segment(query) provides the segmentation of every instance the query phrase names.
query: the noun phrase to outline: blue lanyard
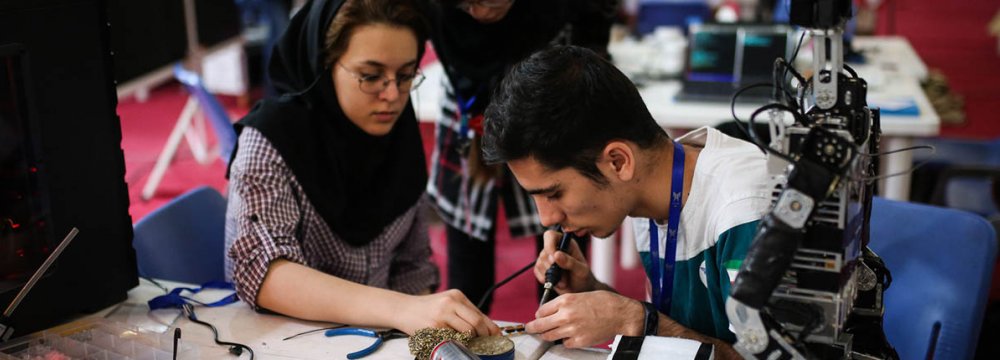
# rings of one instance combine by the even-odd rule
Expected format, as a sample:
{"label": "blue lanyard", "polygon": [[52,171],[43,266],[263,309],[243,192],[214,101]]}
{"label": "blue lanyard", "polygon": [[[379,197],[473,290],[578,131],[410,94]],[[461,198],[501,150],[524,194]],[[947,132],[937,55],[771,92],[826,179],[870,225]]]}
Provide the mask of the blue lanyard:
{"label": "blue lanyard", "polygon": [[[671,304],[673,285],[673,276],[676,254],[679,220],[681,210],[684,175],[684,150],[680,143],[674,142],[674,150],[672,170],[670,202],[667,233],[663,268],[660,267],[658,227],[653,219],[649,219],[650,248],[652,267],[651,276],[652,296],[657,302],[657,306],[660,311],[669,315]],[[661,277],[661,268],[663,272]]]}
{"label": "blue lanyard", "polygon": [[151,310],[166,308],[180,308],[185,304],[192,302],[202,306],[213,307],[224,306],[238,301],[237,297],[235,292],[217,301],[209,303],[202,303],[181,294],[186,291],[195,294],[203,290],[212,288],[216,289],[233,290],[234,288],[231,283],[219,281],[211,281],[196,288],[177,287],[167,294],[155,297],[147,302]]}

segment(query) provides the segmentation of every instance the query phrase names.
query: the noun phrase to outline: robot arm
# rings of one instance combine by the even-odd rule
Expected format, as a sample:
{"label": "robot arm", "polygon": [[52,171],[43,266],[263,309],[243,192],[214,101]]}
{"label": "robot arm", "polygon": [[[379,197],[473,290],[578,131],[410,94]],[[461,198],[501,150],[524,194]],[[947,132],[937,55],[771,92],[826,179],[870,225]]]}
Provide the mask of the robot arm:
{"label": "robot arm", "polygon": [[813,127],[802,143],[802,155],[792,167],[787,184],[770,213],[763,219],[732,288],[726,310],[738,338],[736,349],[746,358],[772,358],[773,354],[782,354],[778,358],[804,358],[790,336],[772,319],[761,311],[767,304],[785,273],[788,269],[804,235],[806,222],[816,209],[816,204],[828,197],[855,156],[854,144],[820,127]]}
{"label": "robot arm", "polygon": [[[851,332],[861,328],[881,330],[881,293],[887,272],[873,253],[864,249],[867,240],[862,224],[868,221],[872,186],[859,178],[874,174],[869,159],[857,156],[861,148],[875,153],[878,139],[878,111],[869,109],[866,103],[866,84],[861,78],[844,75],[842,29],[851,12],[851,0],[791,0],[791,23],[810,29],[814,42],[813,75],[806,86],[813,105],[809,112],[795,113],[796,121],[781,132],[781,153],[769,148],[770,155],[785,159],[787,167],[774,177],[782,187],[770,212],[764,217],[731,289],[726,305],[727,314],[737,338],[735,349],[745,358],[772,359],[804,359],[808,357],[854,358],[894,358],[895,352],[886,343],[858,343]],[[806,314],[810,321],[795,321],[794,311]],[[776,104],[767,107],[801,111]]]}

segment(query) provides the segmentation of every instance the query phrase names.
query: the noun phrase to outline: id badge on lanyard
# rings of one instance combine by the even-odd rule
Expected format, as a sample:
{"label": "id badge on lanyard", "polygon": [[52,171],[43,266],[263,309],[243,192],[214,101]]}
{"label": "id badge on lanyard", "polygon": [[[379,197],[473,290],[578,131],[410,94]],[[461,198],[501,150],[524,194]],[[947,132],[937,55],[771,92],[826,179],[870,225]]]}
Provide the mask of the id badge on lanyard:
{"label": "id badge on lanyard", "polygon": [[467,140],[472,139],[475,135],[470,126],[470,122],[472,118],[471,109],[476,100],[476,96],[473,96],[467,100],[463,100],[461,96],[455,96],[458,101],[460,121],[460,129],[458,133],[460,137]]}
{"label": "id badge on lanyard", "polygon": [[681,144],[674,142],[674,150],[671,183],[669,217],[664,250],[663,267],[660,266],[659,245],[659,228],[653,219],[649,219],[650,251],[652,266],[651,276],[652,296],[659,310],[666,314],[670,313],[672,296],[674,267],[676,260],[676,253],[679,223],[682,201],[684,174],[684,151]]}

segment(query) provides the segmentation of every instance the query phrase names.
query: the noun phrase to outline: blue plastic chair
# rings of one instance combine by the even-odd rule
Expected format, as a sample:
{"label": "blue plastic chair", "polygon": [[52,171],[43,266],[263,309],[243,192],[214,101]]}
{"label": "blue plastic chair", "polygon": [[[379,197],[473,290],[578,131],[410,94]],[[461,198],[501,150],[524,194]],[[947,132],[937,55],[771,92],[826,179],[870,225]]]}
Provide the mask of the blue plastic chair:
{"label": "blue plastic chair", "polygon": [[993,227],[981,217],[967,212],[919,204],[874,198],[871,219],[871,239],[869,247],[883,258],[892,275],[893,282],[885,294],[884,328],[889,341],[897,350],[902,359],[971,359],[975,353],[990,285],[991,275],[997,251],[997,239]]}
{"label": "blue plastic chair", "polygon": [[136,251],[138,269],[140,276],[197,284],[224,279],[224,238],[225,216],[227,201],[219,192],[209,186],[202,186],[185,193],[147,215],[134,225],[134,235],[133,246]]}
{"label": "blue plastic chair", "polygon": [[231,121],[228,114],[215,97],[204,86],[200,76],[197,73],[187,70],[179,62],[174,68],[174,73],[175,77],[185,88],[189,94],[195,96],[203,112],[210,122],[219,144],[220,156],[227,166],[236,143],[237,137]]}
{"label": "blue plastic chair", "polygon": [[705,0],[641,0],[637,12],[636,33],[641,36],[653,32],[657,26],[667,26],[680,27],[683,31],[687,31],[688,27],[691,23],[698,23],[706,21],[711,18],[711,10]]}
{"label": "blue plastic chair", "polygon": [[983,216],[996,218],[1000,213],[1000,206],[994,202],[992,194],[993,179],[1000,179],[1000,139],[992,140],[967,140],[934,138],[917,140],[915,145],[928,145],[936,147],[933,156],[927,151],[914,152],[914,162],[929,160],[927,167],[940,169],[935,174],[937,178],[933,180],[936,185],[932,191],[929,203],[973,212]]}

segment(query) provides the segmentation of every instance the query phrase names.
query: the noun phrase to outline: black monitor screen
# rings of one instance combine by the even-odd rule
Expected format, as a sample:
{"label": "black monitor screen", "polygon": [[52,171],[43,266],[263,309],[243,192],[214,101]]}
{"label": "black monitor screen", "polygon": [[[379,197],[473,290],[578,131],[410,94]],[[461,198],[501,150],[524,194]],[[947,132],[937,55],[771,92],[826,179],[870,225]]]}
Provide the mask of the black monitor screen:
{"label": "black monitor screen", "polygon": [[24,48],[16,45],[0,46],[0,291],[16,288],[34,272],[53,248],[48,226],[49,206],[40,178],[45,169],[35,160],[39,147],[37,131],[28,120],[29,116],[27,97],[25,91]]}
{"label": "black monitor screen", "polygon": [[775,59],[779,57],[786,57],[787,45],[787,33],[782,31],[778,32],[751,32],[749,31],[745,33],[743,40],[743,58],[741,72],[741,82],[754,81],[765,81],[771,78]]}
{"label": "black monitor screen", "polygon": [[689,58],[687,79],[691,81],[722,82],[736,82],[735,66],[737,34],[734,28],[721,31],[700,30],[693,32]]}

